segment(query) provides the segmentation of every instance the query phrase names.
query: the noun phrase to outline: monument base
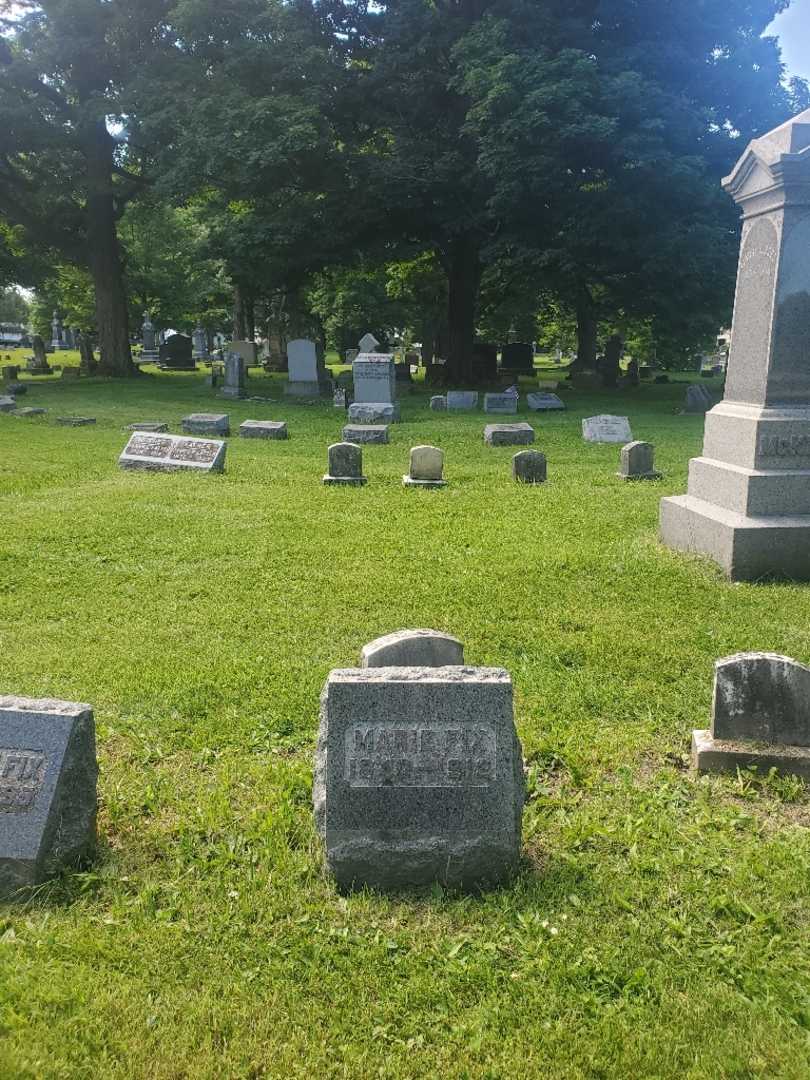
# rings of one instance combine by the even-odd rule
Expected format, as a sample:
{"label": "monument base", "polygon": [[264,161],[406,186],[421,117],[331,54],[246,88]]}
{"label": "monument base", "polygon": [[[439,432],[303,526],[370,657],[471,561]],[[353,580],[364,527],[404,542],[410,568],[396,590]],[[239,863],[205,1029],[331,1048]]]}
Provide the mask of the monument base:
{"label": "monument base", "polygon": [[403,486],[410,487],[439,488],[447,486],[448,481],[441,479],[417,479],[413,478],[409,475],[403,475]]}
{"label": "monument base", "polygon": [[379,403],[355,402],[349,406],[348,418],[350,422],[372,424],[391,423],[400,421],[400,409],[398,403]]}
{"label": "monument base", "polygon": [[660,519],[660,536],[665,545],[676,550],[705,555],[713,559],[732,580],[747,581],[778,577],[802,581],[810,581],[810,514],[797,516],[750,516],[717,506],[691,495],[664,498],[661,502]]}
{"label": "monument base", "polygon": [[323,478],[324,485],[331,486],[363,486],[367,484],[367,477],[343,477],[333,476],[326,474]]}
{"label": "monument base", "polygon": [[223,387],[218,396],[231,399],[237,400],[246,398],[248,395],[248,391],[242,388]]}
{"label": "monument base", "polygon": [[331,381],[288,381],[284,389],[285,396],[305,398],[315,398],[323,396],[331,395],[333,392]]}
{"label": "monument base", "polygon": [[766,773],[773,767],[781,775],[790,774],[810,780],[810,748],[804,747],[738,741],[720,740],[713,738],[709,730],[694,730],[692,740],[692,766],[698,773],[736,773],[737,769],[756,768]]}

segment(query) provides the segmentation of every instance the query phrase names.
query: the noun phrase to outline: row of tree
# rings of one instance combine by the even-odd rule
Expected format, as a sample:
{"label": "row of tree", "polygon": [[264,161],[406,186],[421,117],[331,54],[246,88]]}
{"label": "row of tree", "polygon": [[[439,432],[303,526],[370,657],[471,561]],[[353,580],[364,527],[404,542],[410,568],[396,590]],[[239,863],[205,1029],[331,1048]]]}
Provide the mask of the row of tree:
{"label": "row of tree", "polygon": [[104,372],[131,374],[130,325],[148,307],[164,325],[201,316],[214,326],[232,305],[235,334],[250,337],[259,317],[272,332],[325,332],[340,346],[348,330],[407,324],[429,354],[439,347],[453,379],[469,379],[476,330],[534,336],[540,310],[562,336],[574,333],[580,363],[593,363],[599,325],[646,333],[662,351],[688,348],[729,318],[737,244],[736,214],[718,185],[747,141],[808,104],[808,86],[786,78],[777,41],[762,34],[788,0],[671,0],[665,5],[621,0],[126,0],[0,0],[0,281],[20,281],[92,311]]}

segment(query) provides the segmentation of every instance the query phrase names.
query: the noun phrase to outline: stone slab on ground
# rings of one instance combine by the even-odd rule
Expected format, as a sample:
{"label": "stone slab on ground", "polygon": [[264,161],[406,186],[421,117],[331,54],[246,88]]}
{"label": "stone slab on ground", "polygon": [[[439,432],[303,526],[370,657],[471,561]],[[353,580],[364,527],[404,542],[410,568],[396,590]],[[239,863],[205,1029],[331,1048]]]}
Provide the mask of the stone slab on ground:
{"label": "stone slab on ground", "polygon": [[431,395],[429,406],[432,412],[443,412],[447,411],[447,397],[444,395]]}
{"label": "stone slab on ground", "polygon": [[170,472],[190,470],[199,472],[218,473],[224,470],[226,451],[226,444],[221,441],[162,434],[158,435],[144,432],[134,432],[117,462],[122,469]]}
{"label": "stone slab on ground", "polygon": [[460,666],[464,664],[464,647],[462,642],[453,636],[432,630],[419,629],[398,631],[379,638],[365,645],[361,651],[360,666],[364,668],[397,667],[433,667]]}
{"label": "stone slab on ground", "polygon": [[525,422],[514,424],[497,424],[487,425],[484,430],[484,443],[489,446],[500,446],[531,445],[535,440],[535,432],[531,425]]}
{"label": "stone slab on ground", "polygon": [[182,421],[182,429],[186,434],[225,436],[230,435],[230,419],[228,414],[220,413],[195,413],[184,417]]}
{"label": "stone slab on ground", "polygon": [[97,422],[96,418],[75,416],[75,417],[56,417],[56,423],[61,426],[77,427],[93,425]]}
{"label": "stone slab on ground", "polygon": [[164,433],[168,431],[169,423],[148,421],[146,422],[138,422],[128,425],[125,430],[133,432]]}
{"label": "stone slab on ground", "polygon": [[616,416],[608,414],[603,414],[587,418],[582,420],[582,434],[585,441],[600,443],[620,443],[625,444],[633,441],[633,438],[628,418],[624,416]]}
{"label": "stone slab on ground", "polygon": [[504,669],[453,667],[389,667],[331,671],[322,694],[313,797],[317,827],[324,842],[327,866],[341,888],[364,887],[392,889],[435,883],[469,889],[495,885],[511,877],[518,867],[525,788],[521,747],[514,726],[512,681]]}
{"label": "stone slab on ground", "polygon": [[400,420],[400,408],[398,403],[361,403],[355,402],[349,406],[348,419],[350,423],[377,424],[389,424]]}
{"label": "stone slab on ground", "polygon": [[810,748],[773,745],[754,746],[749,742],[715,739],[708,729],[692,731],[692,766],[699,773],[717,773],[736,774],[737,770],[755,768],[766,775],[773,768],[780,775],[794,775],[810,781]]}
{"label": "stone slab on ground", "polygon": [[22,418],[31,418],[44,415],[48,412],[44,407],[28,407],[18,408],[14,410],[13,415]]}
{"label": "stone slab on ground", "polygon": [[484,395],[484,412],[491,414],[517,414],[519,397],[515,394],[497,393],[488,393]]}
{"label": "stone slab on ground", "polygon": [[544,393],[539,392],[527,394],[527,407],[532,411],[553,411],[566,410],[567,406],[558,395],[551,393]]}
{"label": "stone slab on ground", "polygon": [[479,393],[475,391],[448,391],[446,395],[446,406],[448,411],[459,411],[475,409],[478,405],[479,401]]}
{"label": "stone slab on ground", "polygon": [[342,435],[343,441],[358,444],[389,444],[389,425],[347,425],[343,427]]}
{"label": "stone slab on ground", "polygon": [[90,705],[47,699],[33,699],[6,696],[0,697],[0,899],[13,899],[18,892],[37,885],[71,865],[76,865],[92,853],[96,843],[97,773],[94,718]]}
{"label": "stone slab on ground", "polygon": [[239,437],[244,438],[279,440],[288,440],[288,428],[286,422],[281,422],[250,420],[246,420],[239,426]]}

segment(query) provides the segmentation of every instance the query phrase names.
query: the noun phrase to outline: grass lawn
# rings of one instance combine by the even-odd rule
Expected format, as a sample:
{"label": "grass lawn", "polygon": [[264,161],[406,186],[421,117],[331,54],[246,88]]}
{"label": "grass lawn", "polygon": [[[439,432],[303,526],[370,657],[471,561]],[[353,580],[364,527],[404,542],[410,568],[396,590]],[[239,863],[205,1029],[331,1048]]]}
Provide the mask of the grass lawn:
{"label": "grass lawn", "polygon": [[[366,489],[323,488],[327,444],[340,438],[342,414],[330,406],[220,402],[198,375],[151,374],[126,385],[103,381],[32,380],[24,405],[44,405],[48,416],[30,421],[0,414],[0,685],[2,692],[88,701],[96,707],[101,773],[100,851],[96,864],[46,887],[25,907],[0,906],[0,1078],[517,1077],[807,1078],[810,1067],[810,802],[799,782],[692,778],[686,769],[690,731],[708,722],[714,658],[745,649],[772,650],[810,661],[810,588],[797,585],[730,585],[710,563],[665,551],[656,541],[659,499],[685,490],[687,461],[701,449],[702,417],[678,415],[684,383],[613,394],[565,393],[570,411],[531,417],[549,461],[549,484],[527,489],[510,482],[511,449],[483,447],[484,414],[431,414],[424,391],[406,398],[389,446],[365,447]],[[514,886],[480,897],[339,895],[325,876],[309,803],[319,692],[330,668],[353,665],[367,640],[402,627],[433,627],[461,637],[470,663],[506,667],[515,679],[517,724],[530,770],[522,871]],[[245,418],[288,420],[288,443],[231,440],[224,476],[124,474],[115,467],[131,421],[166,420],[175,432],[184,413],[214,409],[230,412],[234,429]],[[628,413],[635,437],[654,441],[663,481],[625,485],[615,477],[619,447],[582,443],[579,420],[596,412]],[[448,489],[402,490],[410,445],[428,442],[445,449]],[[64,413],[97,416],[98,426],[68,430],[54,423]],[[250,380],[258,395],[281,395],[281,379],[258,375]]]}

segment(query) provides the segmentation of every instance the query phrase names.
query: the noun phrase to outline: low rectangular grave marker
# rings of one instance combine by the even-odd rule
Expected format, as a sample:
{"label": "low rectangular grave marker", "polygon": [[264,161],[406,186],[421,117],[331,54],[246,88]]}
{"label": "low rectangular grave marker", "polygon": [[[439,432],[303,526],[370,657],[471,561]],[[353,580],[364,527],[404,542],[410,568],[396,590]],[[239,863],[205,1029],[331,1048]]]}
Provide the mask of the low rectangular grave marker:
{"label": "low rectangular grave marker", "polygon": [[179,436],[136,432],[131,437],[119,459],[119,466],[124,469],[168,472],[186,470],[209,472],[223,472],[227,447],[223,441],[201,439]]}

